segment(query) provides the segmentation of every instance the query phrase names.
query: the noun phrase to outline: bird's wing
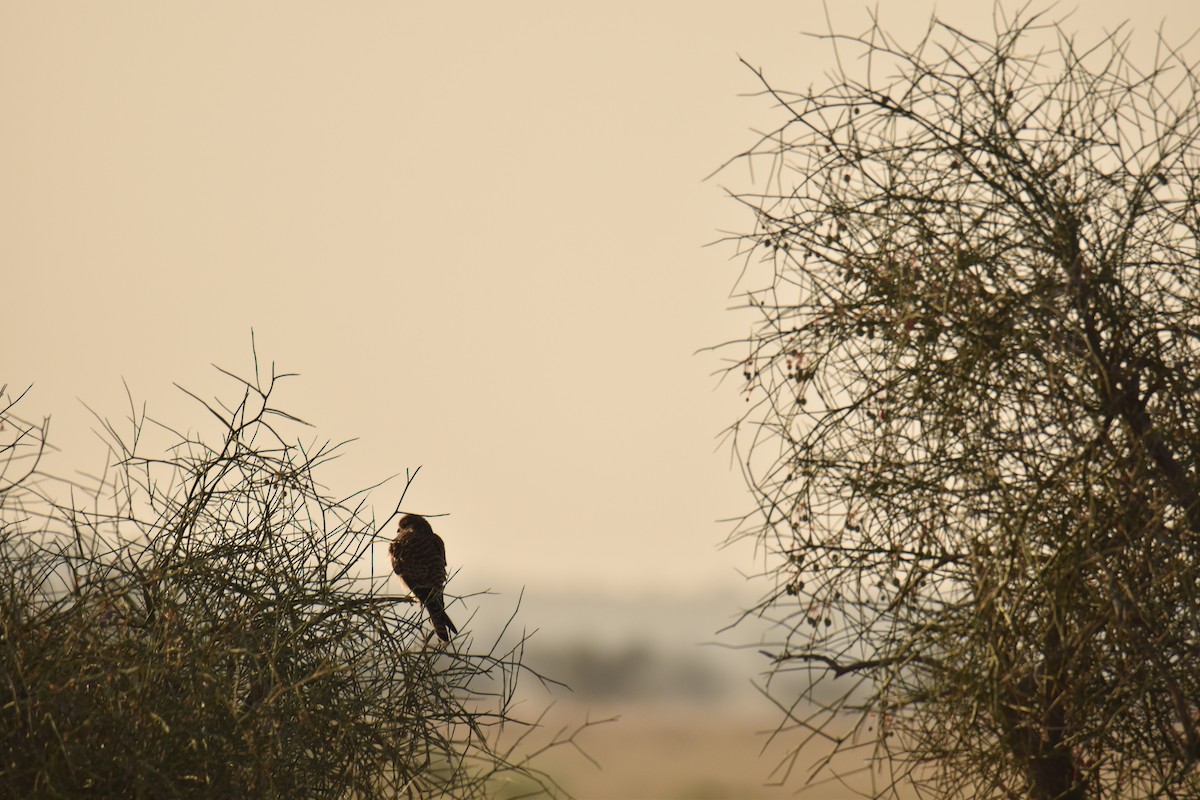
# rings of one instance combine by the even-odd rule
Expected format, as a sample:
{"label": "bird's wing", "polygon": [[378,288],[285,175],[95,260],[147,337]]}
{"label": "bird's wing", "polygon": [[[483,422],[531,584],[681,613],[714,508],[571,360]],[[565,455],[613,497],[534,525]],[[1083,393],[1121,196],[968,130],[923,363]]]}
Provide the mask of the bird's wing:
{"label": "bird's wing", "polygon": [[443,583],[447,572],[447,562],[444,542],[438,534],[433,534],[433,538],[443,574]]}

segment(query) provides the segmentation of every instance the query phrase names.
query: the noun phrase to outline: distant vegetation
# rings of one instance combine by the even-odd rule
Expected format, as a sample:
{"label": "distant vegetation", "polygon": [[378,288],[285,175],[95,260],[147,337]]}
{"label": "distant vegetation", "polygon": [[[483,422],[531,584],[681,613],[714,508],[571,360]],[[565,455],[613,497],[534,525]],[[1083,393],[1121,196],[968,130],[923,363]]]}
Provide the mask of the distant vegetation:
{"label": "distant vegetation", "polygon": [[[496,749],[500,726],[524,730],[508,711],[521,666],[522,642],[473,654],[469,635],[446,649],[425,646],[420,611],[363,574],[366,553],[381,536],[363,493],[341,500],[329,496],[316,477],[340,447],[294,438],[301,423],[272,402],[282,376],[236,380],[233,404],[200,401],[198,427],[215,426],[215,437],[177,432],[153,422],[131,402],[129,419],[121,426],[100,422],[113,455],[102,477],[87,486],[50,476],[45,470],[48,425],[27,422],[18,412],[19,397],[0,397],[0,797],[489,797],[558,792],[555,784],[512,746]],[[151,431],[170,437],[169,447],[146,453]],[[522,754],[571,741],[569,736],[535,745],[518,741]]]}
{"label": "distant vegetation", "polygon": [[1027,6],[1010,18],[998,7],[994,32],[977,37],[936,19],[923,40],[907,47],[876,25],[861,35],[827,35],[834,73],[827,87],[791,93],[757,72],[784,122],[733,163],[752,163],[757,185],[736,197],[754,215],[751,230],[734,238],[742,255],[745,307],[758,319],[747,339],[725,348],[748,405],[731,434],[756,503],[732,536],[752,538],[766,555],[768,588],[754,613],[776,620],[778,634],[765,648],[770,672],[806,676],[809,688],[797,695],[770,684],[796,748],[777,774],[805,768],[804,746],[816,748],[807,781],[857,774],[870,797],[915,789],[930,797],[1058,799],[1200,797],[1200,213],[1200,81],[1194,61],[1163,39],[1148,64],[1135,63],[1125,28],[1086,43]]}

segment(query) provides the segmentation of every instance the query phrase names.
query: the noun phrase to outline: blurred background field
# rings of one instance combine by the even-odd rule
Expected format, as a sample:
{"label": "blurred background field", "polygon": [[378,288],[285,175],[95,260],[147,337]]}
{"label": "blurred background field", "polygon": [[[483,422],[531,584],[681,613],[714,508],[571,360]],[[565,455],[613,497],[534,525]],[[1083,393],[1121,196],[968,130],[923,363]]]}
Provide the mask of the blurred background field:
{"label": "blurred background field", "polygon": [[[730,609],[747,600],[748,589],[729,586],[722,590],[697,594],[640,592],[614,596],[595,592],[544,593],[528,588],[522,601],[523,619],[537,620],[540,627],[527,646],[527,664],[570,685],[572,691],[549,694],[527,681],[522,696],[532,710],[552,698],[554,703],[544,722],[546,728],[571,727],[582,719],[609,720],[580,733],[578,744],[599,766],[568,747],[549,754],[545,766],[568,791],[578,798],[776,798],[793,796],[808,774],[808,767],[824,752],[819,744],[804,750],[783,786],[789,751],[800,742],[794,730],[771,739],[781,722],[781,712],[754,687],[769,661],[754,649],[728,646],[764,626],[752,619],[737,628],[738,636],[718,635],[714,620],[731,619]],[[836,798],[857,796],[849,788],[828,782],[811,787],[812,797]],[[869,790],[870,775],[863,773],[855,787]],[[510,596],[504,593],[495,605],[499,609]],[[494,623],[476,618],[484,630]]]}

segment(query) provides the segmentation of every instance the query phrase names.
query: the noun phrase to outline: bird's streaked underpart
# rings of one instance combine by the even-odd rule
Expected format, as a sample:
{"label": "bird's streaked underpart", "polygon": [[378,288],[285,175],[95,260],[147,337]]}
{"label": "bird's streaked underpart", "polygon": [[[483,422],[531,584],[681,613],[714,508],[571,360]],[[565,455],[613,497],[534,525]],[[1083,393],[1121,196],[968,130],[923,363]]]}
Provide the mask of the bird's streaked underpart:
{"label": "bird's streaked underpart", "polygon": [[443,592],[447,577],[445,547],[441,538],[434,532],[426,518],[409,513],[400,519],[397,536],[389,547],[393,568],[428,612],[435,631],[441,640],[448,642],[457,629],[446,613]]}

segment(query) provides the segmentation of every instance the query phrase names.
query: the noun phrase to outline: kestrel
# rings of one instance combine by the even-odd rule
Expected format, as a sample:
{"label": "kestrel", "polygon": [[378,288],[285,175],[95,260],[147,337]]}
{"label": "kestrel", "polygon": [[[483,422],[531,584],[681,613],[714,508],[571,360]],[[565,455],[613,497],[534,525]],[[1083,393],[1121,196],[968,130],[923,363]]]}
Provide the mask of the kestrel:
{"label": "kestrel", "polygon": [[449,642],[452,633],[457,634],[457,629],[446,613],[443,592],[447,577],[445,547],[441,538],[434,532],[426,519],[418,515],[409,514],[400,519],[397,536],[389,547],[393,568],[428,612],[437,635],[444,641]]}

